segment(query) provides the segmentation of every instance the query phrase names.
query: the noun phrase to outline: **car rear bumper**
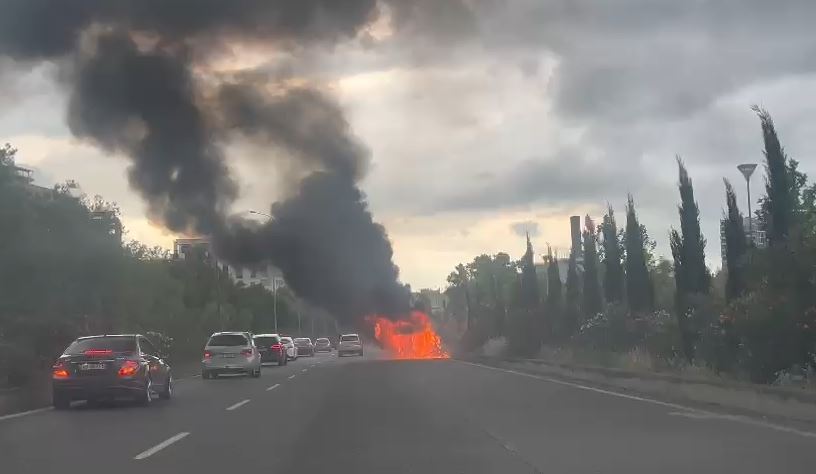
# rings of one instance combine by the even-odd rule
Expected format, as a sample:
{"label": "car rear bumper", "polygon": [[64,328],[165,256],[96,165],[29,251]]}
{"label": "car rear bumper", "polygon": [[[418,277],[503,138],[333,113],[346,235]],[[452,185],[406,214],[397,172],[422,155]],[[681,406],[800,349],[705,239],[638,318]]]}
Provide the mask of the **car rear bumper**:
{"label": "car rear bumper", "polygon": [[282,359],[283,359],[283,354],[281,353],[269,351],[270,352],[262,352],[261,355],[261,361],[264,362],[276,362]]}
{"label": "car rear bumper", "polygon": [[244,358],[236,358],[232,359],[211,361],[203,361],[201,366],[202,371],[206,371],[224,373],[238,373],[245,372],[257,369],[260,361],[254,360],[248,360]]}
{"label": "car rear bumper", "polygon": [[53,394],[70,399],[82,400],[96,398],[131,398],[135,396],[139,396],[144,390],[144,380],[140,378],[132,378],[113,381],[109,380],[99,381],[93,381],[77,379],[69,380],[53,380]]}

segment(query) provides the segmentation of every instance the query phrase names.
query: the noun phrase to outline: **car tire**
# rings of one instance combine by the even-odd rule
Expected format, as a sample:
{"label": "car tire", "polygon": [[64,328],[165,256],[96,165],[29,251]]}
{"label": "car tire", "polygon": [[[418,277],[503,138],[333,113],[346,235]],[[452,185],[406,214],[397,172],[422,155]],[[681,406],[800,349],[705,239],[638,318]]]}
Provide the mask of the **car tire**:
{"label": "car tire", "polygon": [[205,380],[209,380],[211,378],[211,374],[208,371],[204,370],[203,370],[201,374],[201,378]]}
{"label": "car tire", "polygon": [[259,378],[261,375],[261,369],[259,366],[259,368],[255,370],[250,374],[252,378]]}
{"label": "car tire", "polygon": [[137,399],[138,405],[146,407],[150,405],[152,401],[152,382],[149,376],[145,381],[144,386]]}
{"label": "car tire", "polygon": [[163,390],[160,392],[159,397],[164,400],[169,400],[172,398],[173,390],[173,378],[171,373],[170,373],[164,386]]}
{"label": "car tire", "polygon": [[70,408],[70,402],[71,402],[70,398],[64,395],[54,391],[52,398],[53,404],[54,409],[59,410],[65,410]]}
{"label": "car tire", "polygon": [[286,364],[286,362],[285,358],[280,358],[279,357],[277,366],[282,366]]}

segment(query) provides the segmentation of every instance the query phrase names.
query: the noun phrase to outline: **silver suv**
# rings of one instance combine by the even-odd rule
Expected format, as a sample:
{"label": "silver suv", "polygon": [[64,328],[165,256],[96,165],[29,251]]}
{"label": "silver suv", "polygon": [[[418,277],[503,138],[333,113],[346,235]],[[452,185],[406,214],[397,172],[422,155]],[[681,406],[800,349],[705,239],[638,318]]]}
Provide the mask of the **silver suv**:
{"label": "silver suv", "polygon": [[246,374],[256,378],[261,376],[261,356],[254,343],[252,335],[247,332],[217,332],[210,337],[205,347],[201,363],[203,379],[215,378],[221,374]]}
{"label": "silver suv", "polygon": [[363,344],[358,334],[345,334],[340,336],[340,339],[337,348],[339,358],[346,354],[355,354],[363,357]]}

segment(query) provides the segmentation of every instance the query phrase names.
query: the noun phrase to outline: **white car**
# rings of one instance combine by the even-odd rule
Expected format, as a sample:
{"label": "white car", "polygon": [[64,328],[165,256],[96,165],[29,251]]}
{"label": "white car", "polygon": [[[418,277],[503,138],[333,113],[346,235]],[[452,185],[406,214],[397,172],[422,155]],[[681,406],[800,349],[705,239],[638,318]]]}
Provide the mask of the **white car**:
{"label": "white car", "polygon": [[296,360],[298,357],[297,349],[294,343],[293,338],[286,336],[280,338],[282,343],[286,348],[287,356],[289,360]]}
{"label": "white car", "polygon": [[355,354],[363,357],[363,344],[358,334],[352,334],[345,334],[340,336],[340,339],[337,347],[338,357],[341,357],[346,354]]}
{"label": "white car", "polygon": [[261,374],[261,356],[254,343],[252,334],[245,332],[217,332],[210,337],[205,347],[201,363],[201,371],[203,379],[215,378],[221,374],[235,374],[242,373],[258,378]]}

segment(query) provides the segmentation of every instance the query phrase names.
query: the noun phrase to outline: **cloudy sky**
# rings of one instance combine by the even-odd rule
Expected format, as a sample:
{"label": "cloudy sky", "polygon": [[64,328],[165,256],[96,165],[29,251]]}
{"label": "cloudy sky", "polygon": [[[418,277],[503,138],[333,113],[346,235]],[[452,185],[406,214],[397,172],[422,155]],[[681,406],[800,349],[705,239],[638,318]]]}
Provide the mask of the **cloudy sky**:
{"label": "cloudy sky", "polygon": [[[760,125],[749,106],[757,103],[770,110],[787,151],[807,172],[814,173],[816,110],[816,36],[812,33],[816,3],[809,0],[690,0],[390,0],[355,37],[332,46],[312,46],[280,54],[240,44],[217,59],[222,70],[251,68],[320,86],[339,100],[357,137],[371,150],[372,164],[362,184],[377,220],[387,228],[403,280],[415,287],[441,287],[452,267],[478,254],[505,251],[517,258],[524,249],[523,234],[529,231],[540,254],[548,243],[566,253],[569,240],[568,216],[587,213],[598,219],[609,202],[622,220],[627,191],[633,194],[642,219],[662,254],[668,255],[668,230],[677,223],[676,155],[682,156],[694,181],[711,267],[720,266],[718,221],[724,204],[722,177],[732,179],[745,206],[744,186],[736,164],[762,161]],[[130,239],[170,247],[174,236],[146,218],[144,203],[128,188],[126,158],[110,155],[72,137],[65,124],[66,98],[53,64],[0,67],[0,139],[19,148],[19,163],[35,169],[43,186],[75,178],[88,195],[99,194],[120,204]],[[228,149],[230,169],[242,187],[233,211],[265,210],[283,189],[279,169],[259,165],[255,157],[269,151],[236,142]],[[754,195],[762,193],[763,172],[752,179]]]}

